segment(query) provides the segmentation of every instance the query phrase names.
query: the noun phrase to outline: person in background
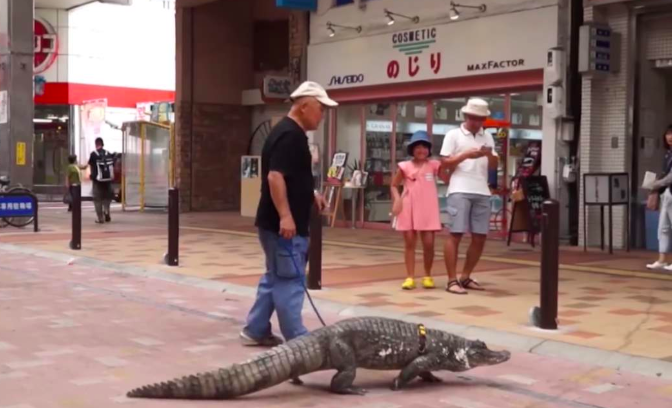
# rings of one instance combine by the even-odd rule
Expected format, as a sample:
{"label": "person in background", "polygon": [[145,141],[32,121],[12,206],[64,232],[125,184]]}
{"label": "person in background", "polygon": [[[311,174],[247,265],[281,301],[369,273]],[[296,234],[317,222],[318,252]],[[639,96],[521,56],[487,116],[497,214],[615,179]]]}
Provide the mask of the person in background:
{"label": "person in background", "polygon": [[[440,161],[431,159],[431,151],[432,145],[428,134],[424,130],[413,133],[408,146],[408,153],[413,159],[398,163],[399,168],[395,175],[391,185],[391,192],[393,200],[392,214],[396,217],[395,230],[403,232],[405,244],[405,261],[407,276],[402,285],[402,289],[407,290],[415,289],[415,253],[418,234],[421,239],[423,247],[425,277],[421,283],[426,290],[435,288],[434,282],[431,276],[434,257],[434,251],[435,233],[441,230],[441,226],[436,183],[437,176],[448,184],[448,176]],[[403,182],[403,194],[399,194],[399,187]]]}
{"label": "person in background", "polygon": [[102,224],[106,222],[111,222],[110,205],[114,195],[112,187],[115,172],[114,167],[115,159],[115,155],[105,150],[103,139],[99,137],[95,141],[96,150],[91,153],[88,163],[91,169],[91,179],[93,182],[93,200],[97,218],[95,222],[98,224]]}
{"label": "person in background", "polygon": [[[490,113],[488,104],[484,99],[472,98],[461,110],[465,120],[459,128],[451,130],[446,134],[441,151],[443,165],[452,171],[448,189],[447,210],[449,217],[449,237],[446,241],[444,250],[448,279],[446,291],[461,295],[468,294],[465,289],[485,290],[478,282],[471,278],[472,273],[481,257],[489,230],[491,192],[488,183],[488,170],[498,168],[498,156],[494,149],[494,138],[483,130],[483,125]],[[471,234],[471,240],[461,278],[457,281],[457,266],[459,246],[463,236],[468,230]]]}
{"label": "person in background", "polygon": [[672,266],[668,262],[667,256],[672,250],[670,246],[671,242],[672,228],[672,128],[672,124],[669,124],[663,136],[663,145],[666,150],[662,165],[663,177],[649,186],[652,190],[648,198],[647,207],[653,211],[660,209],[658,229],[659,253],[658,260],[645,266],[649,269],[662,269],[672,272]]}
{"label": "person in background", "polygon": [[68,165],[66,173],[65,183],[67,190],[66,197],[66,201],[68,204],[68,212],[72,212],[72,196],[73,198],[72,189],[73,185],[81,185],[81,175],[80,168],[82,167],[77,164],[77,155],[70,155],[68,158]]}
{"label": "person in background", "polygon": [[308,332],[302,321],[302,311],[304,299],[305,271],[307,260],[310,212],[315,204],[322,212],[326,203],[320,194],[315,191],[312,169],[312,159],[306,132],[316,130],[322,120],[326,108],[339,105],[329,98],[324,88],[315,82],[308,81],[303,83],[291,94],[292,106],[288,115],[275,125],[265,142],[262,151],[261,164],[262,190],[255,223],[258,229],[259,239],[266,258],[266,270],[259,281],[255,302],[247,317],[247,324],[239,335],[244,345],[275,346],[282,343],[282,339],[273,334],[270,320],[272,315],[276,311],[282,334],[287,342]]}

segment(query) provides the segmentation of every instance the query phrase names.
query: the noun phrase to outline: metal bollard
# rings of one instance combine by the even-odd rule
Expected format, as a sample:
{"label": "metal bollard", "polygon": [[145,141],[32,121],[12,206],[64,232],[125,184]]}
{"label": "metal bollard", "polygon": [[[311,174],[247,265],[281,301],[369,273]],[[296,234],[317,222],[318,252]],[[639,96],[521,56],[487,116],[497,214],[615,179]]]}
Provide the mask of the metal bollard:
{"label": "metal bollard", "polygon": [[179,266],[179,190],[175,188],[170,188],[168,194],[169,194],[168,215],[168,252],[165,261],[170,266]]}
{"label": "metal bollard", "polygon": [[542,244],[541,267],[540,307],[539,327],[543,329],[555,330],[558,328],[557,321],[558,310],[559,262],[559,203],[555,200],[547,200],[543,203],[542,226]]}
{"label": "metal bollard", "polygon": [[321,290],[322,266],[322,217],[319,210],[316,206],[312,206],[310,221],[310,233],[309,256],[309,270],[307,282],[307,288],[315,290]]}
{"label": "metal bollard", "polygon": [[81,250],[81,185],[72,185],[71,188],[72,216],[72,235],[70,243],[70,249],[75,250]]}

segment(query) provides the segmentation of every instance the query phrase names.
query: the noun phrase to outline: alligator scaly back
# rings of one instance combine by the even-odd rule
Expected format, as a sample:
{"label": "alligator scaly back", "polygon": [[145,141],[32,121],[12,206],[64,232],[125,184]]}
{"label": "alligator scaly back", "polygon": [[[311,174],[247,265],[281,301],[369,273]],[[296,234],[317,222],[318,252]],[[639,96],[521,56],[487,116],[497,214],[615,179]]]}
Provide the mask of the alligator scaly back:
{"label": "alligator scaly back", "polygon": [[141,387],[128,392],[127,396],[133,398],[204,399],[229,399],[265,389],[305,374],[323,369],[324,365],[324,354],[321,349],[318,336],[305,336],[274,348],[251,359],[241,364],[234,364],[228,367],[205,373],[201,373]]}

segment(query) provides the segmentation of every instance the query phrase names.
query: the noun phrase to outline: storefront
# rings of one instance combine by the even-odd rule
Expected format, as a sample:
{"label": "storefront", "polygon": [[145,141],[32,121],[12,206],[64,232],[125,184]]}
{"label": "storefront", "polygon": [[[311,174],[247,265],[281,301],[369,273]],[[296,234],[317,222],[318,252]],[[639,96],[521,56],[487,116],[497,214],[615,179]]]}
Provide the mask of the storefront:
{"label": "storefront", "polygon": [[[77,154],[80,164],[86,164],[96,137],[103,137],[108,151],[122,153],[122,126],[124,122],[162,117],[171,121],[175,85],[174,10],[165,8],[160,2],[143,0],[128,6],[105,4],[95,2],[68,10],[37,8],[35,14],[34,98],[35,102],[33,155],[34,163],[33,181],[36,192],[51,195],[62,194],[69,154]],[[90,187],[88,181],[83,187],[83,196],[90,196]],[[128,25],[122,30],[119,25],[122,20]],[[147,44],[137,39],[148,38]]]}
{"label": "storefront", "polygon": [[[320,82],[341,105],[330,112],[325,131],[324,160],[328,162],[335,152],[347,152],[349,171],[359,168],[368,174],[368,182],[356,211],[356,218],[360,226],[375,228],[389,228],[391,207],[390,184],[397,162],[408,159],[405,146],[414,131],[428,130],[433,140],[432,154],[438,157],[446,132],[459,126],[463,119],[459,111],[469,97],[480,97],[489,102],[493,127],[487,129],[496,139],[499,150],[503,155],[497,177],[491,181],[493,217],[501,216],[503,204],[507,202],[511,180],[515,175],[528,148],[546,148],[547,140],[552,153],[555,149],[554,121],[546,116],[542,95],[547,51],[558,44],[558,6],[550,6],[541,8],[468,20],[453,21],[449,19],[426,25],[399,22],[395,30],[360,36],[355,34],[336,40],[330,38],[318,22],[313,22],[311,29],[312,42],[308,50],[308,78]],[[353,196],[345,190],[344,215],[349,222],[351,215],[349,201]],[[439,200],[447,188],[439,182]]]}

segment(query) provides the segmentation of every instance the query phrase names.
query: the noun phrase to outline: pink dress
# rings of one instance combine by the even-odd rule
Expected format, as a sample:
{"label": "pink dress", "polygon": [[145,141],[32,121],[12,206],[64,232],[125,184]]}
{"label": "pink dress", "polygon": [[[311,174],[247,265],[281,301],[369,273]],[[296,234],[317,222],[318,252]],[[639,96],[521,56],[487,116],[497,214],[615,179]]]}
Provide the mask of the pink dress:
{"label": "pink dress", "polygon": [[402,212],[397,216],[396,225],[396,231],[440,231],[442,227],[440,222],[439,203],[436,181],[440,164],[439,160],[428,160],[419,169],[411,160],[397,163],[404,176],[404,185],[402,196]]}

